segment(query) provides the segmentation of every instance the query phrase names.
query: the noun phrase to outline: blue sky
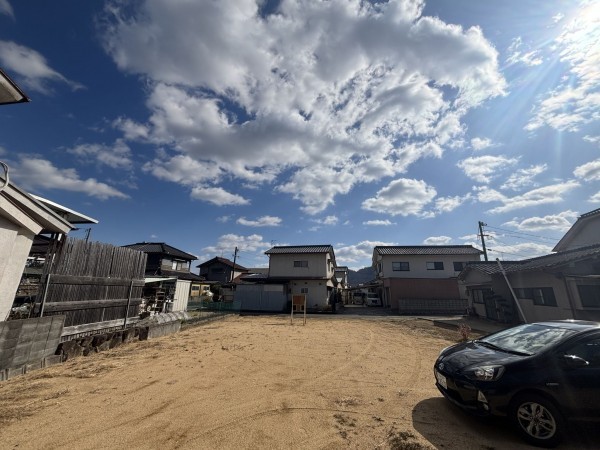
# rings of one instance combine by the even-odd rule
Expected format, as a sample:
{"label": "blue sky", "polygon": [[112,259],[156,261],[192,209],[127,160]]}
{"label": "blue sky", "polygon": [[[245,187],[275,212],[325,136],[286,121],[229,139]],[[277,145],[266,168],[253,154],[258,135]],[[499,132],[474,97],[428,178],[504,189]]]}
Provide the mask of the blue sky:
{"label": "blue sky", "polygon": [[374,245],[473,244],[481,247],[476,237],[478,220],[485,222],[490,258],[517,259],[546,254],[580,214],[600,207],[600,5],[593,1],[511,0],[487,2],[472,0],[401,1],[305,0],[215,2],[211,1],[154,0],[89,2],[0,0],[0,66],[29,95],[32,103],[0,107],[0,159],[9,164],[11,180],[24,189],[98,219],[90,238],[119,245],[145,241],[165,242],[198,256],[200,262],[218,255],[231,258],[236,245],[240,250],[238,262],[248,268],[268,264],[264,252],[273,245],[333,244],[338,263],[357,269],[369,264]]}

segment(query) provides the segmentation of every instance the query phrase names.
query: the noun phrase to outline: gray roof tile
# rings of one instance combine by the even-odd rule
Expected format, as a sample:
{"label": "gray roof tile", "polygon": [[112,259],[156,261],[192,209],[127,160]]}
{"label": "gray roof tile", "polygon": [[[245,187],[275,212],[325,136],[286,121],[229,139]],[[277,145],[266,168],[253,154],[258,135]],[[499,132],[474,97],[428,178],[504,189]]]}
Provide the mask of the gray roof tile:
{"label": "gray roof tile", "polygon": [[381,255],[462,255],[469,254],[478,255],[483,253],[471,245],[449,245],[447,246],[376,246],[374,250]]}

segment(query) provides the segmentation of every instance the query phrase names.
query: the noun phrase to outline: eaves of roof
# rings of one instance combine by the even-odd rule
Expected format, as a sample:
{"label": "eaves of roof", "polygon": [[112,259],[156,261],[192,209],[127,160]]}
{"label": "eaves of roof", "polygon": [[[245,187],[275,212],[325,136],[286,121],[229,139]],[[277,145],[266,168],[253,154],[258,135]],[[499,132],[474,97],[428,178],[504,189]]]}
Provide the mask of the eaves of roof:
{"label": "eaves of roof", "polygon": [[133,249],[147,253],[147,254],[152,253],[162,254],[182,259],[188,261],[192,261],[197,259],[197,257],[191,254],[182,251],[165,243],[151,243],[143,242],[141,243],[131,244],[123,246],[124,247]]}

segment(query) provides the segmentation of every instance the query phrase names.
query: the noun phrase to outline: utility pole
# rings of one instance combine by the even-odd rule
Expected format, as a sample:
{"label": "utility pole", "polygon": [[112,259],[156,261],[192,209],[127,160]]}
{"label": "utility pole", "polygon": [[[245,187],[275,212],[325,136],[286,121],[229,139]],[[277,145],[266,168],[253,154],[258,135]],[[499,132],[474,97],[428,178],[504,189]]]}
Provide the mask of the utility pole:
{"label": "utility pole", "polygon": [[487,226],[487,224],[486,224],[481,221],[478,222],[479,228],[479,235],[481,238],[482,246],[485,260],[487,263],[488,259],[487,251],[484,238],[485,236],[483,232],[483,226]]}
{"label": "utility pole", "polygon": [[236,245],[235,249],[234,254],[233,266],[231,278],[231,281],[232,283],[235,276],[235,268],[238,251],[238,247]]}

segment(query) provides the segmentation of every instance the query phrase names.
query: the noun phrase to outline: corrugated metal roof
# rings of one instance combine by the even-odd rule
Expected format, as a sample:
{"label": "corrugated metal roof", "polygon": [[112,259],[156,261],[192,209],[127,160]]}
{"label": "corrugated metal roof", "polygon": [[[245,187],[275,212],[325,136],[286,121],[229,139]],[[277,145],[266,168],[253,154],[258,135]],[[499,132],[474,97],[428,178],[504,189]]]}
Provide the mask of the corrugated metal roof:
{"label": "corrugated metal roof", "polygon": [[149,243],[143,242],[141,243],[131,244],[123,246],[124,247],[142,251],[146,253],[155,253],[164,254],[180,258],[186,260],[190,261],[198,259],[197,257],[191,254],[184,252],[169,245],[165,243]]}
{"label": "corrugated metal roof", "polygon": [[471,245],[452,245],[448,246],[376,246],[374,250],[377,253],[381,255],[453,255],[476,254],[482,254],[482,252]]}
{"label": "corrugated metal roof", "polygon": [[333,253],[333,247],[330,245],[308,245],[306,246],[276,246],[265,252],[265,254],[295,254],[318,253]]}

